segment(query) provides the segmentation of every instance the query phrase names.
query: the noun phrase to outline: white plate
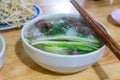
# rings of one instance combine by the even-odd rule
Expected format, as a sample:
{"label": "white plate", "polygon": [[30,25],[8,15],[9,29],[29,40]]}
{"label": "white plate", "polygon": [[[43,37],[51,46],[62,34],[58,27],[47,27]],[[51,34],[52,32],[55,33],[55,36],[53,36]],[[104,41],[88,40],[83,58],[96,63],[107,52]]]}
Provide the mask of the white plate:
{"label": "white plate", "polygon": [[4,38],[0,35],[0,71],[1,69],[1,68],[4,62],[5,51],[6,45]]}
{"label": "white plate", "polygon": [[[30,20],[31,20],[36,17],[40,15],[42,13],[41,8],[35,5],[34,4],[33,11],[37,12],[36,13],[36,15],[31,17]],[[5,30],[15,28],[18,26],[16,25],[12,24],[14,25],[2,24],[4,25],[0,25],[0,30]],[[23,22],[23,24],[24,24],[24,23]]]}
{"label": "white plate", "polygon": [[112,11],[111,16],[114,21],[119,24],[120,24],[120,8],[118,9],[116,9]]}

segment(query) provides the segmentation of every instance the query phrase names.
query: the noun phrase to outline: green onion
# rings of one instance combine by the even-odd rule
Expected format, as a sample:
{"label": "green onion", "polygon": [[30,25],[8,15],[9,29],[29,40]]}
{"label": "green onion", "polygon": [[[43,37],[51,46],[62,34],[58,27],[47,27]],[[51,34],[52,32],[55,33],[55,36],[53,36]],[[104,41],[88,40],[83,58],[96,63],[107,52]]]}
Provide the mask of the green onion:
{"label": "green onion", "polygon": [[38,40],[42,41],[46,40],[44,41],[50,41],[48,40],[53,41],[69,41],[76,42],[80,42],[93,43],[98,44],[100,42],[98,40],[94,38],[95,39],[91,38],[85,38],[81,37],[67,36],[53,36],[55,37],[42,38]]}
{"label": "green onion", "polygon": [[[39,41],[37,42],[31,43],[33,46],[38,47],[45,46],[43,47],[49,46],[47,47],[58,47],[65,48],[69,50],[75,50],[87,52],[89,52],[99,49],[95,47],[85,43],[75,42],[70,42],[60,41],[62,42],[58,41]],[[55,48],[53,48],[53,49],[54,49]]]}

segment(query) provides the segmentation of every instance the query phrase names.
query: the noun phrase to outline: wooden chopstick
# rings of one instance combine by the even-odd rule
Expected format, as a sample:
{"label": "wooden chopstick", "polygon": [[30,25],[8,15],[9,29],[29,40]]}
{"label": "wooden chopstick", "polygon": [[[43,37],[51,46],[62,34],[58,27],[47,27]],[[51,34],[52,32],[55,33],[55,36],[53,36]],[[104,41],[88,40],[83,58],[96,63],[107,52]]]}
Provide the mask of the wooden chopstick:
{"label": "wooden chopstick", "polygon": [[120,47],[112,38],[109,34],[105,32],[106,31],[102,29],[102,28],[90,15],[80,6],[78,1],[74,0],[70,0],[71,2],[81,15],[92,27],[94,31],[104,42],[109,48],[110,50],[111,48],[111,50],[120,61]]}

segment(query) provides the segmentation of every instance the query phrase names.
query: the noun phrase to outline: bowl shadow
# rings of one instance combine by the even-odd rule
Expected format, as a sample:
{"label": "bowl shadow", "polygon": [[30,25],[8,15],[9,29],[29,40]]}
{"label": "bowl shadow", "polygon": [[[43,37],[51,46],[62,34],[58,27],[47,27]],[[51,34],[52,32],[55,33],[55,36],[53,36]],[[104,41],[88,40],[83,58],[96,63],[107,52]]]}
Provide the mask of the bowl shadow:
{"label": "bowl shadow", "polygon": [[62,74],[58,74],[48,70],[42,67],[33,61],[27,54],[24,49],[23,44],[22,46],[22,41],[23,40],[19,39],[16,44],[15,48],[16,54],[23,64],[25,65],[31,69],[35,71],[40,72],[44,74],[47,74],[57,76],[62,76]]}
{"label": "bowl shadow", "polygon": [[102,69],[101,65],[97,62],[98,63],[95,63],[92,67],[93,69],[100,79],[101,80],[105,80],[109,79],[109,78],[106,72]]}

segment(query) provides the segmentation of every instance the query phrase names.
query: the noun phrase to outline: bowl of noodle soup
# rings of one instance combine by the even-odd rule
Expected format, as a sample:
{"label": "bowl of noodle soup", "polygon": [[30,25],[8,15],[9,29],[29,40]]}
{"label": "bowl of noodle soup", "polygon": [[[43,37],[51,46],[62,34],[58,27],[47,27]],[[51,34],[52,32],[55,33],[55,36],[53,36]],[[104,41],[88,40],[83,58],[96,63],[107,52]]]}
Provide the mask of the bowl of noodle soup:
{"label": "bowl of noodle soup", "polygon": [[[26,52],[36,63],[45,68],[51,71],[64,74],[68,74],[78,72],[83,70],[89,67],[94,64],[99,60],[101,59],[104,54],[106,47],[99,37],[95,37],[97,36],[91,28],[85,26],[89,26],[89,24],[80,17],[82,16],[75,14],[53,14],[51,15],[43,15],[37,18],[32,20],[29,22],[22,28],[21,37],[23,44],[24,48]],[[101,22],[97,21],[96,22],[108,33],[109,33],[108,30]]]}

